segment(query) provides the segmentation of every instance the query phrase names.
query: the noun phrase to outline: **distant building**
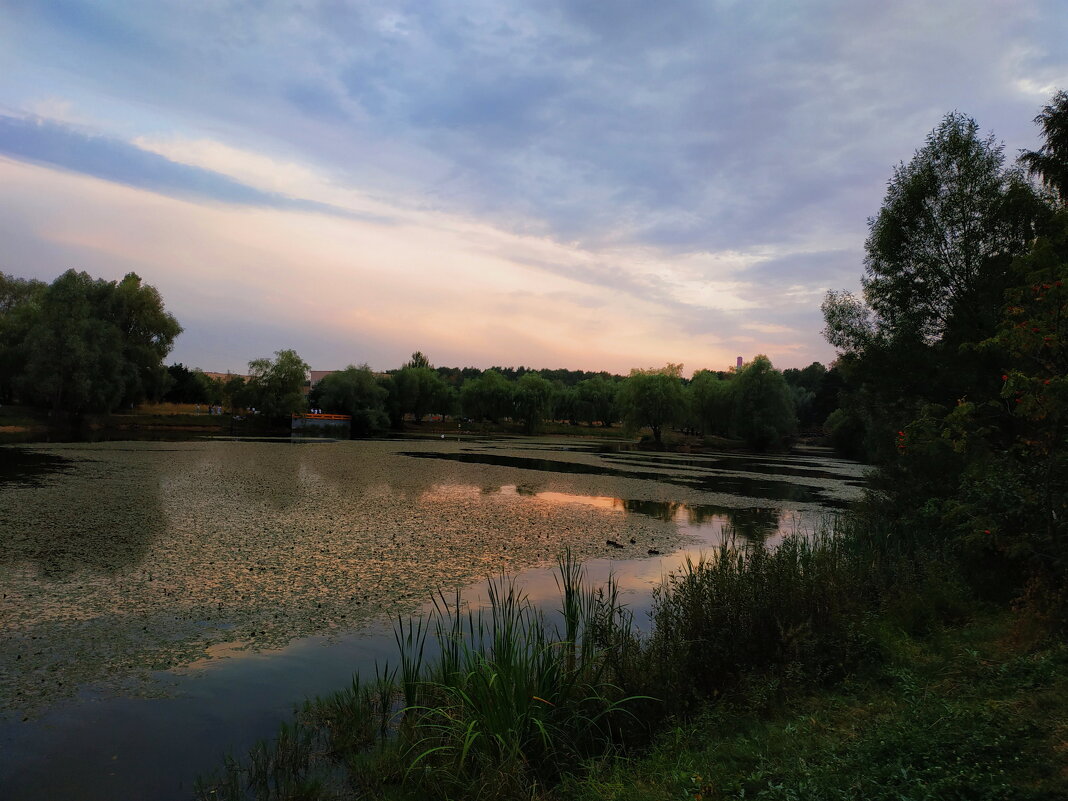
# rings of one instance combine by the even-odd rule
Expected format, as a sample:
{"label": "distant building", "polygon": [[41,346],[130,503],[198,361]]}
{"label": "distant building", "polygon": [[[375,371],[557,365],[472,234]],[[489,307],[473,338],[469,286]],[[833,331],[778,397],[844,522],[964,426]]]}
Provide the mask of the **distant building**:
{"label": "distant building", "polygon": [[737,357],[736,365],[736,369],[740,370],[743,366],[743,359],[742,355]]}
{"label": "distant building", "polygon": [[221,381],[225,383],[235,378],[240,378],[246,381],[249,381],[250,376],[242,374],[237,374],[230,372],[223,373],[217,372],[202,371],[204,375],[210,379]]}

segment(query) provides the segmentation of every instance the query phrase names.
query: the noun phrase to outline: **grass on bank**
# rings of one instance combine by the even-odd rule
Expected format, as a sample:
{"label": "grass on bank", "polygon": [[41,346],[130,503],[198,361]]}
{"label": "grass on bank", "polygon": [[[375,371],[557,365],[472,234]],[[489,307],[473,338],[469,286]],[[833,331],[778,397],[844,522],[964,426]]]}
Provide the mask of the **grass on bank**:
{"label": "grass on bank", "polygon": [[797,693],[781,698],[766,685],[753,681],[695,716],[668,727],[639,759],[596,761],[586,773],[569,776],[552,797],[561,801],[657,801],[737,799],[887,801],[994,801],[1051,801],[1068,798],[1068,650],[1063,643],[1028,646],[1016,637],[1016,620],[1007,612],[987,613],[966,625],[915,636],[893,628],[883,630],[884,662],[852,676],[832,690]]}
{"label": "grass on bank", "polygon": [[[983,754],[988,732],[1011,731],[998,716],[968,718],[969,711],[930,712],[921,697],[907,717],[886,720],[880,741],[863,739],[878,728],[874,716],[836,750],[816,737],[820,715],[802,733],[813,750],[797,757],[802,767],[769,767],[752,760],[793,739],[794,730],[775,734],[776,719],[801,697],[841,698],[867,687],[912,687],[923,674],[925,642],[937,643],[944,626],[964,624],[976,608],[948,556],[935,550],[899,547],[867,529],[857,527],[813,539],[789,538],[776,550],[725,548],[668,580],[655,597],[652,633],[640,638],[611,586],[599,590],[584,585],[581,569],[565,558],[559,568],[560,608],[554,623],[534,608],[512,582],[495,583],[488,610],[474,611],[441,600],[432,621],[404,621],[397,626],[400,663],[371,677],[356,677],[348,689],[306,703],[273,743],[261,743],[245,760],[228,760],[221,772],[199,783],[198,799],[440,798],[461,799],[563,798],[818,797],[803,789],[775,795],[777,784],[809,780],[808,764],[825,786],[848,765],[873,771],[902,770],[922,787],[934,786],[917,752],[895,746],[941,736],[948,742],[966,729],[978,732],[962,754]],[[719,774],[720,754],[736,753],[739,773]],[[1051,657],[1046,671],[1060,670],[1064,659]],[[825,797],[856,798],[847,787]],[[890,754],[905,754],[896,769]],[[632,762],[653,743],[649,756]]]}
{"label": "grass on bank", "polygon": [[150,436],[201,436],[228,432],[230,425],[230,416],[209,415],[205,405],[199,415],[192,404],[187,409],[173,404],[162,404],[154,407],[142,407],[112,414],[95,413],[73,418],[63,415],[51,415],[47,409],[19,406],[0,406],[0,444],[23,444],[46,441],[74,441],[107,438]]}

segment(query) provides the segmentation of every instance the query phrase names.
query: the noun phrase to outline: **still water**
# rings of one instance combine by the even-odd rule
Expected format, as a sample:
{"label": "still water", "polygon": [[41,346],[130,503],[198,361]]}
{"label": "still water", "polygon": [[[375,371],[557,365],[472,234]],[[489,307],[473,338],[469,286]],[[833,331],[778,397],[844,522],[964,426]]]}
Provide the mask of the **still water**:
{"label": "still water", "polygon": [[473,604],[485,595],[480,579],[501,573],[516,574],[532,599],[551,607],[557,597],[550,564],[565,547],[584,560],[591,582],[615,575],[639,626],[646,622],[652,588],[666,574],[733,535],[772,544],[787,534],[811,532],[860,491],[861,468],[817,452],[765,457],[724,454],[692,456],[613,451],[610,443],[571,439],[407,440],[291,444],[275,442],[117,442],[0,450],[0,795],[23,799],[189,799],[194,776],[216,767],[223,752],[241,753],[258,738],[270,736],[299,700],[346,685],[353,671],[369,672],[394,655],[390,619],[419,612],[434,590],[462,587]]}

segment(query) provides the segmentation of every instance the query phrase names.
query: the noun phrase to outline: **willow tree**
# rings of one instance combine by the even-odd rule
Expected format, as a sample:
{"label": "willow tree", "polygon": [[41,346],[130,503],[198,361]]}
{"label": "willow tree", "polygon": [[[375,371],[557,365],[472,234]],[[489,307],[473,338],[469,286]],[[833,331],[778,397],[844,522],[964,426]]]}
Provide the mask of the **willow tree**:
{"label": "willow tree", "polygon": [[349,365],[346,369],[334,372],[324,377],[311,392],[314,402],[328,412],[346,414],[352,417],[351,428],[353,435],[365,436],[388,428],[389,420],[386,409],[387,390],[380,386],[369,366],[365,364],[359,366]]}
{"label": "willow tree", "polygon": [[632,428],[649,427],[657,444],[661,445],[663,428],[680,420],[686,412],[686,399],[681,379],[682,364],[668,364],[665,368],[633,369],[623,382],[617,396],[617,405],[626,424]]}
{"label": "willow tree", "polygon": [[460,389],[460,403],[464,414],[476,421],[487,419],[495,423],[505,417],[509,417],[513,414],[515,385],[494,369],[489,369],[476,378],[466,381]]}
{"label": "willow tree", "polygon": [[554,390],[553,384],[536,372],[526,372],[516,383],[514,397],[515,417],[523,422],[524,430],[527,434],[533,434],[540,428],[543,421],[551,413],[552,409]]}
{"label": "willow tree", "polygon": [[781,372],[774,369],[769,359],[763,355],[758,355],[740,371],[732,381],[731,394],[733,403],[731,429],[733,435],[745,441],[748,446],[757,450],[777,449],[783,446],[797,432],[797,420],[791,391]]}
{"label": "willow tree", "polygon": [[595,422],[599,422],[604,426],[610,426],[615,418],[616,406],[616,398],[619,384],[599,374],[591,378],[580,381],[575,387],[577,414],[591,426]]}
{"label": "willow tree", "polygon": [[132,272],[116,283],[93,278],[86,273],[68,270],[43,290],[39,285],[16,292],[0,330],[1,347],[10,358],[3,358],[5,368],[19,371],[8,380],[21,399],[75,415],[92,411],[108,411],[162,395],[169,379],[163,361],[182,329],[174,317],[165,310],[161,295]]}
{"label": "willow tree", "polygon": [[27,334],[36,321],[42,299],[49,286],[43,282],[10,276],[0,272],[0,402],[12,403],[16,396],[16,390],[24,377],[28,355]]}
{"label": "willow tree", "polygon": [[455,398],[453,390],[431,366],[413,366],[409,364],[392,374],[392,378],[396,399],[401,414],[412,414],[417,422],[422,420],[427,414],[434,413],[445,415],[451,412]]}
{"label": "willow tree", "polygon": [[732,416],[732,381],[723,379],[715,372],[707,370],[699,370],[693,375],[689,387],[691,417],[694,423],[705,433],[726,435],[730,428]]}
{"label": "willow tree", "polygon": [[304,388],[308,379],[309,365],[293,350],[281,350],[276,352],[274,359],[264,358],[250,361],[248,365],[250,376],[247,388],[247,397],[250,402],[269,417],[281,417],[306,408]]}

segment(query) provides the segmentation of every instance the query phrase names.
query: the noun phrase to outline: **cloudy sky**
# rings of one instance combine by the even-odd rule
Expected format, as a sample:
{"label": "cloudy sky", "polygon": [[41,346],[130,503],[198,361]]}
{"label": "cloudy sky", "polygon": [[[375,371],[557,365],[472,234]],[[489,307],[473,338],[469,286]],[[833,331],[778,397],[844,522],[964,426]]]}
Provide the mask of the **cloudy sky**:
{"label": "cloudy sky", "polygon": [[70,266],[113,280],[132,270],[158,289],[183,327],[172,360],[209,370],[243,370],[248,360],[293,347],[317,370],[366,361],[379,370],[399,365],[417,348],[444,365],[520,365],[615,371],[681,361],[688,372],[764,352],[783,369],[834,358],[820,336],[819,304],[826,289],[859,286],[867,217],[877,212],[893,164],[908,159],[946,112],[960,109],[1004,142],[1008,156],[1039,145],[1032,119],[1056,88],[1068,87],[1068,15],[1061,0],[853,0],[800,2],[749,0],[412,0],[151,0],[0,0],[0,272],[50,281]]}

